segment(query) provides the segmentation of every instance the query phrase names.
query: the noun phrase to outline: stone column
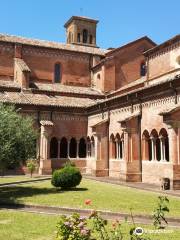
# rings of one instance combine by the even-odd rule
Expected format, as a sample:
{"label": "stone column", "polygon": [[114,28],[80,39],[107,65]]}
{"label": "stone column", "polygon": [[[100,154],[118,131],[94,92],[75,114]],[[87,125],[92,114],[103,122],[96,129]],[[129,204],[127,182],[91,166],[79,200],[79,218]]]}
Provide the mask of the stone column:
{"label": "stone column", "polygon": [[68,140],[67,145],[67,156],[69,160],[70,157],[70,140]]}
{"label": "stone column", "polygon": [[122,141],[122,160],[124,160],[124,138]]}
{"label": "stone column", "polygon": [[77,160],[79,157],[79,140],[77,140],[77,144],[76,155]]}
{"label": "stone column", "polygon": [[51,160],[49,158],[49,144],[48,133],[49,135],[47,127],[43,126],[41,126],[40,147],[40,161],[39,174],[51,174],[52,171],[51,166]]}
{"label": "stone column", "polygon": [[119,159],[119,149],[118,140],[114,141],[116,142],[116,160]]}
{"label": "stone column", "polygon": [[129,157],[130,153],[130,148],[129,144],[130,146],[129,139],[129,135],[127,131],[124,131],[124,159],[127,163],[128,162],[130,161]]}
{"label": "stone column", "polygon": [[60,142],[62,141],[58,140],[58,160],[60,157]]}
{"label": "stone column", "polygon": [[164,148],[163,137],[160,137],[160,154],[161,158],[160,156],[160,161],[164,161]]}
{"label": "stone column", "polygon": [[151,137],[151,145],[152,157],[152,161],[156,161],[156,145],[155,142],[156,144],[156,139],[153,137]]}
{"label": "stone column", "polygon": [[89,143],[90,142],[86,141],[86,158],[89,158],[90,157],[89,150]]}

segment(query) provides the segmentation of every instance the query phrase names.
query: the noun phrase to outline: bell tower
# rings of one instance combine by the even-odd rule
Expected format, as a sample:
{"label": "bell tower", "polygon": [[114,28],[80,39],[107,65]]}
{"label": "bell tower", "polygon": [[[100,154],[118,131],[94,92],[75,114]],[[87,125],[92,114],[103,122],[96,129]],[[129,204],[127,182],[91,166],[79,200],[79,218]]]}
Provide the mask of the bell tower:
{"label": "bell tower", "polygon": [[64,27],[66,28],[66,42],[69,44],[74,44],[88,46],[97,47],[96,44],[96,28],[98,21],[99,20],[92,19],[85,17],[77,16],[73,16],[65,23]]}

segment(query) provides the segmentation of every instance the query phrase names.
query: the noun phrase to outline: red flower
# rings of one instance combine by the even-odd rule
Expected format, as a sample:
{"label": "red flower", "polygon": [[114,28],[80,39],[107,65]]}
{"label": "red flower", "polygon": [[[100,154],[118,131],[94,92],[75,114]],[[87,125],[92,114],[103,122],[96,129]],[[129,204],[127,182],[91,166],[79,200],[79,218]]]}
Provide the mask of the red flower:
{"label": "red flower", "polygon": [[85,202],[86,205],[90,205],[92,201],[90,200],[92,199],[86,199]]}

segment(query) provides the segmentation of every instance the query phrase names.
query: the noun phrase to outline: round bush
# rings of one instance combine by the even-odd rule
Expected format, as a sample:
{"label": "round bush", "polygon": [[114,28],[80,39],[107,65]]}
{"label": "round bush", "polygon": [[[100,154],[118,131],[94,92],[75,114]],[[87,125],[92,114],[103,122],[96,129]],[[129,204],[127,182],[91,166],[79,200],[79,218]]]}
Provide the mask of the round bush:
{"label": "round bush", "polygon": [[67,189],[75,187],[80,184],[82,177],[81,173],[80,173],[79,169],[73,166],[65,166],[65,167],[59,170],[55,170],[52,176],[52,180],[51,181],[52,185],[58,188],[59,187],[64,188],[62,189]]}

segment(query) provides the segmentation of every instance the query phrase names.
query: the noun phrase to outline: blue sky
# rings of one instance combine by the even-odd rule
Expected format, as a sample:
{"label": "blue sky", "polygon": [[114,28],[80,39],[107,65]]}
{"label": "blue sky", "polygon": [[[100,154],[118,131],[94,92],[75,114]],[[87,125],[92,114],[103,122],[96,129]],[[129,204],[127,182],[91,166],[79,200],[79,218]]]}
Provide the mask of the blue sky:
{"label": "blue sky", "polygon": [[94,0],[25,0],[0,0],[1,7],[0,22],[0,33],[5,33],[40,39],[57,41],[61,42],[65,42],[65,30],[63,26],[66,21],[73,15],[78,15],[91,17],[99,20],[97,32],[97,40],[98,46],[105,48],[112,47],[117,47],[136,39],[146,35],[156,42],[160,43],[180,33],[179,21],[180,13],[180,0]]}

